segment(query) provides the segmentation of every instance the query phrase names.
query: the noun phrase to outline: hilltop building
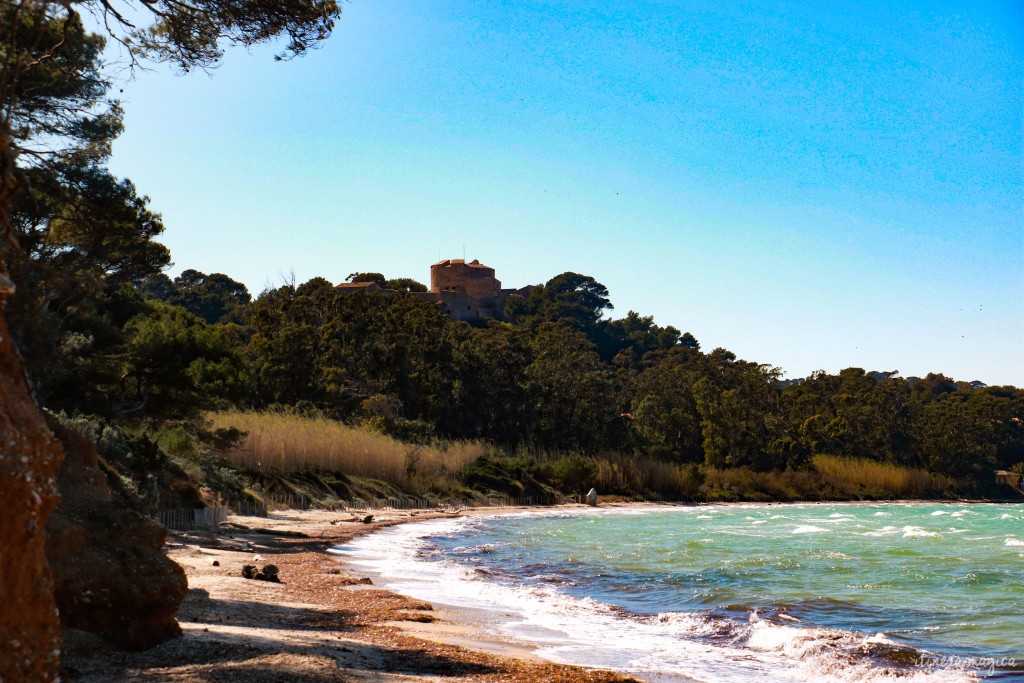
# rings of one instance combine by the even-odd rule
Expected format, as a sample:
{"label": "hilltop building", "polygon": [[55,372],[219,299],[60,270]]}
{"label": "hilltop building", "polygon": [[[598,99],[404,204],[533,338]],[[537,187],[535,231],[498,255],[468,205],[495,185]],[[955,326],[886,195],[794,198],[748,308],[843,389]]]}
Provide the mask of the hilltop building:
{"label": "hilltop building", "polygon": [[[505,301],[511,296],[527,296],[534,286],[528,286],[517,289],[502,289],[500,281],[496,279],[494,269],[474,260],[468,263],[463,259],[446,259],[431,265],[430,291],[411,293],[437,305],[453,319],[467,321],[477,321],[491,318],[503,321]],[[345,283],[335,286],[340,293],[366,292],[372,291],[387,294],[398,294],[395,290],[385,289],[372,282]]]}
{"label": "hilltop building", "polygon": [[464,259],[446,259],[431,265],[430,291],[418,295],[438,305],[454,319],[469,321],[491,318],[503,321],[505,303],[509,296],[528,296],[532,286],[515,289],[502,289],[500,281],[496,279],[494,269],[482,264],[477,260],[466,263]]}
{"label": "hilltop building", "polygon": [[335,289],[341,293],[364,292],[380,292],[384,291],[393,292],[396,290],[386,290],[375,282],[344,282],[336,285]]}

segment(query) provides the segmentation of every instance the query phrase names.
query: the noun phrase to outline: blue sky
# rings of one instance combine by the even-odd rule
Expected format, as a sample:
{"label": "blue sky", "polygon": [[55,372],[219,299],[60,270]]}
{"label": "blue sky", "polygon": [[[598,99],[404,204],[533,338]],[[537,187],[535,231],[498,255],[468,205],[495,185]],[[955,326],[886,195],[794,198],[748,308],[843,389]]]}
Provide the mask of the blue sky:
{"label": "blue sky", "polygon": [[493,266],[506,287],[542,282],[567,269],[591,275],[609,287],[617,316],[633,309],[694,334],[707,351],[722,345],[744,358],[782,367],[790,378],[852,366],[920,375],[936,370],[959,379],[1024,386],[1024,155],[1024,5],[1014,1],[889,3],[687,2],[608,3],[421,0],[389,3],[352,0],[323,49],[287,63],[272,62],[274,47],[229,50],[223,65],[211,73],[177,77],[159,67],[123,85],[127,130],[115,146],[112,168],[133,180],[164,217],[175,268],[227,273],[256,292],[289,278],[323,276],[338,283],[355,270],[428,280],[432,261],[465,255]]}

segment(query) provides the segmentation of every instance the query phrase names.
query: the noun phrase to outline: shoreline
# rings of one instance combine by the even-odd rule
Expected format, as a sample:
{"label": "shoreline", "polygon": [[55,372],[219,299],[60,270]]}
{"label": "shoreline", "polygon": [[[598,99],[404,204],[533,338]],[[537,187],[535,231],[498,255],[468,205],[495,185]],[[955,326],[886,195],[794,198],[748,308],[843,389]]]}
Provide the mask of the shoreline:
{"label": "shoreline", "polygon": [[[379,576],[396,591],[423,599],[434,600],[439,606],[448,597],[453,601],[444,609],[451,609],[456,620],[463,619],[473,627],[491,634],[486,640],[509,638],[516,646],[532,649],[539,657],[541,652],[546,654],[552,641],[546,636],[539,641],[532,643],[530,634],[525,636],[526,640],[518,640],[517,629],[508,630],[505,617],[513,617],[518,625],[521,616],[514,602],[509,602],[507,596],[491,602],[490,597],[481,602],[457,589],[454,593],[444,587],[457,577],[442,574],[436,577],[432,571],[418,572],[414,568],[411,574],[402,557],[392,555],[388,552],[378,556],[378,550],[371,550],[369,558],[379,558],[361,566],[357,565],[363,556],[358,548],[353,557],[359,570],[370,572],[375,579]],[[543,516],[559,516],[560,512],[586,514],[628,509],[650,510],[687,508],[691,509],[706,508],[709,512],[714,508],[745,508],[767,510],[779,507],[797,507],[810,511],[819,507],[843,508],[849,506],[851,514],[855,514],[851,508],[864,506],[874,508],[889,506],[896,508],[912,509],[919,506],[924,508],[967,506],[993,503],[997,501],[968,501],[964,500],[940,501],[916,499],[891,501],[810,501],[802,503],[744,502],[690,504],[627,504],[603,504],[596,509],[583,505],[523,508],[482,509],[476,512],[470,509],[468,516],[502,516],[506,515]],[[871,633],[848,627],[834,626],[817,626],[810,629],[820,641],[827,643],[838,639],[845,643],[844,636],[850,636],[853,644],[871,654],[865,661],[875,661],[869,666],[878,666],[872,671],[884,678],[890,663],[886,658],[891,656],[902,665],[908,664],[905,658],[914,653],[928,653],[918,645],[900,645],[881,635],[868,637]],[[634,671],[632,664],[614,657],[606,661],[605,666],[617,666],[613,662],[618,661],[621,668],[615,669],[625,675],[634,676],[650,683],[693,681],[693,672],[685,668],[679,669],[676,662],[666,662],[672,665],[665,669],[656,668]],[[375,545],[380,550],[395,547],[405,547],[408,540],[418,538],[410,526],[410,532],[382,538]],[[427,637],[444,639],[449,638],[448,642],[467,643],[452,639],[447,630],[434,628],[430,625],[423,625],[419,632]],[[576,643],[576,632],[571,628],[572,620],[553,627],[567,638],[560,643]],[[585,665],[595,660],[590,657],[567,657],[563,659],[560,654],[555,661],[571,662],[576,665]],[[428,585],[441,579],[442,583],[436,584],[436,589],[424,590],[417,584],[419,580],[415,578],[419,573],[423,574]],[[379,564],[381,556],[397,562],[403,568],[396,572],[391,572],[389,563]],[[439,533],[444,536],[452,530],[435,528],[421,531],[428,535]],[[823,664],[834,666],[834,662],[823,656],[820,662],[815,660],[815,667]],[[941,674],[937,680],[948,680],[943,677],[948,673],[928,670],[914,673]],[[792,630],[792,625],[788,623],[774,622],[778,628]],[[601,648],[599,641],[585,639],[580,642]],[[692,660],[695,664],[706,657],[696,653],[696,659]],[[419,565],[409,555],[410,567]],[[598,648],[596,660],[605,661]],[[892,646],[894,655],[887,655],[887,646]],[[932,511],[930,515],[951,514]],[[783,648],[781,647],[767,647],[765,651]],[[1020,501],[1008,504],[1019,507]],[[530,618],[522,623],[535,623]],[[911,675],[905,671],[898,675]],[[968,657],[971,662],[977,657]],[[348,559],[347,554],[342,554],[343,558]],[[951,680],[962,680],[954,676]],[[820,636],[819,631],[828,633]],[[758,514],[752,512],[739,514]],[[798,530],[793,533],[805,533]],[[671,670],[672,674],[664,673]],[[904,514],[894,512],[890,514]]]}
{"label": "shoreline", "polygon": [[[275,681],[402,681],[435,680],[455,681],[608,682],[637,681],[625,673],[552,663],[535,654],[536,646],[488,632],[486,614],[474,615],[472,609],[429,604],[376,586],[342,555],[329,550],[389,527],[437,519],[595,509],[585,505],[473,508],[455,512],[421,510],[373,512],[373,523],[362,523],[368,512],[279,511],[266,518],[233,515],[216,531],[169,532],[165,546],[169,557],[185,569],[190,589],[177,614],[184,635],[139,654],[113,651],[95,637],[81,632],[67,632],[62,663],[64,680],[91,683],[114,680],[190,682],[213,681],[256,683]],[[774,507],[783,503],[607,503],[596,509],[707,507]],[[244,579],[241,574],[245,564],[278,566],[281,583]],[[903,501],[849,501],[844,504],[977,504],[966,501],[907,500]],[[834,505],[838,503],[808,502],[801,505]]]}
{"label": "shoreline", "polygon": [[[430,604],[393,593],[370,583],[328,549],[389,526],[464,515],[426,511],[392,511],[374,514],[373,523],[362,523],[363,514],[292,510],[273,513],[269,518],[233,516],[216,531],[169,532],[165,546],[169,557],[185,569],[190,589],[177,614],[183,635],[139,653],[111,650],[99,638],[83,632],[66,630],[62,661],[62,679],[84,683],[97,683],[115,680],[248,683],[335,681],[493,681],[530,681],[534,683],[620,683],[637,680],[611,671],[556,664],[532,655],[529,648],[506,642],[460,620],[452,610],[436,610]],[[278,567],[280,583],[243,578],[242,567],[249,564],[262,568],[269,563]],[[496,514],[542,508],[474,508],[470,514]]]}

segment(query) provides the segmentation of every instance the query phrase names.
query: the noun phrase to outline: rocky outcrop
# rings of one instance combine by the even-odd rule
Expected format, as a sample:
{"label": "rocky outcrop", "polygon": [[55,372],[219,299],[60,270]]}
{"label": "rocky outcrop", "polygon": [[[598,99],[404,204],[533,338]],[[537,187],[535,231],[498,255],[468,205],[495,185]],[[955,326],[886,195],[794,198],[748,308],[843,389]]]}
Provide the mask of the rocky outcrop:
{"label": "rocky outcrop", "polygon": [[62,627],[95,633],[114,645],[133,650],[145,649],[180,634],[175,614],[188,589],[183,569],[166,557],[162,549],[166,531],[159,523],[127,508],[111,490],[99,465],[99,458],[93,444],[78,434],[52,422],[51,427],[63,443],[66,456],[60,472],[59,487],[63,497],[47,523],[47,553],[54,573],[54,590]]}
{"label": "rocky outcrop", "polygon": [[11,282],[0,269],[0,499],[5,504],[0,524],[0,679],[6,683],[56,680],[59,666],[59,633],[50,573],[44,552],[46,519],[57,500],[56,474],[61,461],[61,450],[32,399],[20,360],[10,338],[2,315],[5,302],[15,291]]}

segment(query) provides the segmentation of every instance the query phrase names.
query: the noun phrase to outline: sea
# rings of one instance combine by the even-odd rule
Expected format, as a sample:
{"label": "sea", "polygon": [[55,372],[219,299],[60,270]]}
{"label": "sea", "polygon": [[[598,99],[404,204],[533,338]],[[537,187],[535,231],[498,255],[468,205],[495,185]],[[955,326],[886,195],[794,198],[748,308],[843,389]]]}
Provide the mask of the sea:
{"label": "sea", "polygon": [[437,519],[388,528],[334,550],[390,591],[462,609],[494,636],[534,646],[538,655],[556,662],[617,670],[646,681],[776,681],[909,682],[1024,681],[1024,504],[851,503],[847,504],[752,504],[558,509]]}

